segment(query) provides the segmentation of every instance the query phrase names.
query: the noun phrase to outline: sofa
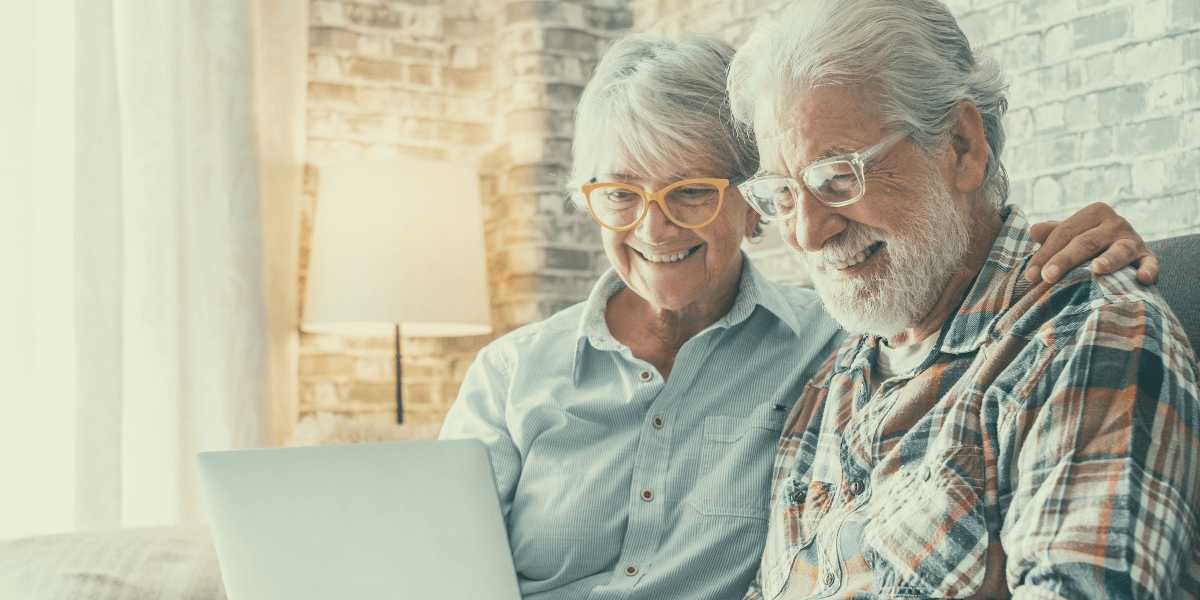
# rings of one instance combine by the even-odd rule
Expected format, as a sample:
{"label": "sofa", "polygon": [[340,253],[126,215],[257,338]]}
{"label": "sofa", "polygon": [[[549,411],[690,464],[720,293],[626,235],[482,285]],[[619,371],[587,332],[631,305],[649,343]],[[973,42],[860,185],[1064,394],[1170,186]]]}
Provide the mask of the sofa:
{"label": "sofa", "polygon": [[[47,535],[0,543],[0,600],[225,600],[225,595],[208,527],[201,526],[121,530],[112,532]],[[1161,265],[1159,290],[1182,323],[1190,340],[1200,340],[1200,277],[1196,276],[1200,260],[1200,234],[1150,242],[1149,246],[1158,255]],[[302,421],[289,445],[305,445],[435,438],[438,427],[406,428],[384,424],[350,421],[329,415],[317,415]]]}
{"label": "sofa", "polygon": [[[72,533],[37,536],[0,543],[0,600],[225,600],[226,596],[209,528],[205,526],[141,528],[102,532]],[[392,441],[436,438],[440,424],[420,426],[397,425],[359,418],[348,418],[328,413],[319,413],[302,419],[286,445],[295,446]]]}

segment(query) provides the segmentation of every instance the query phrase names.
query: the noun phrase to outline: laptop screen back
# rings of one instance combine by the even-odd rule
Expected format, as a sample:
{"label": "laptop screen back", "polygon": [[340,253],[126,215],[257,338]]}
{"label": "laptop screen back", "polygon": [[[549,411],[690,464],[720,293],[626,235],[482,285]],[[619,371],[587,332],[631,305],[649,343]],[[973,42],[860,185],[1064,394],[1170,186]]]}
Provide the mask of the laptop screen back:
{"label": "laptop screen back", "polygon": [[382,443],[201,453],[196,460],[226,589],[229,600],[258,600],[444,598],[489,598],[515,600],[520,598],[506,533],[485,448],[475,440]]}

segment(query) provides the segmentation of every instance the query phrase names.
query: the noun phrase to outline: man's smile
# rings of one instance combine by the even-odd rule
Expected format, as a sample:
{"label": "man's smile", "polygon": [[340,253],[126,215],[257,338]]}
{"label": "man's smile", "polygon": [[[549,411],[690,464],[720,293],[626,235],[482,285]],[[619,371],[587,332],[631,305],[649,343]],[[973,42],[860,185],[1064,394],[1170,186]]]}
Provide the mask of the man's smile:
{"label": "man's smile", "polygon": [[851,268],[866,262],[884,245],[884,241],[877,241],[855,252],[845,252],[840,256],[831,257],[822,253],[814,253],[809,255],[809,259],[817,265],[823,271],[829,272],[833,271],[842,272],[848,275],[850,272],[860,270]]}

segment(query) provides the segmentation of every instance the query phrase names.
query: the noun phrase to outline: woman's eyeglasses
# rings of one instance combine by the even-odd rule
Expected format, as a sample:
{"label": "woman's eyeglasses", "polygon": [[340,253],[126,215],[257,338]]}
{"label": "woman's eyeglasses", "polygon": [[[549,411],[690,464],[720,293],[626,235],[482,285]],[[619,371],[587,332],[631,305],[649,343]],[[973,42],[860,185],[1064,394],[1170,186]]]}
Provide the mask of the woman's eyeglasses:
{"label": "woman's eyeglasses", "polygon": [[715,219],[721,208],[726,187],[743,180],[739,175],[728,179],[710,178],[689,179],[676,182],[656,192],[647,192],[632,185],[621,183],[592,183],[581,186],[592,215],[596,221],[606,228],[616,231],[623,231],[634,228],[645,218],[652,202],[657,202],[667,218],[675,224],[685,228],[697,228],[704,227]]}

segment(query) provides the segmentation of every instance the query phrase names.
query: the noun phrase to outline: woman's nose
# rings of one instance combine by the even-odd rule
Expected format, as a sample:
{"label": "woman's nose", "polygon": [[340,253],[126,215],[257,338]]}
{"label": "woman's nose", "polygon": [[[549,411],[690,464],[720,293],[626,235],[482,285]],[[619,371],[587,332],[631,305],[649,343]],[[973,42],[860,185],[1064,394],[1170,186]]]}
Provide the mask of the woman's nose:
{"label": "woman's nose", "polygon": [[672,237],[676,234],[679,227],[668,218],[658,202],[652,201],[645,216],[637,227],[639,237],[648,242],[654,242]]}

